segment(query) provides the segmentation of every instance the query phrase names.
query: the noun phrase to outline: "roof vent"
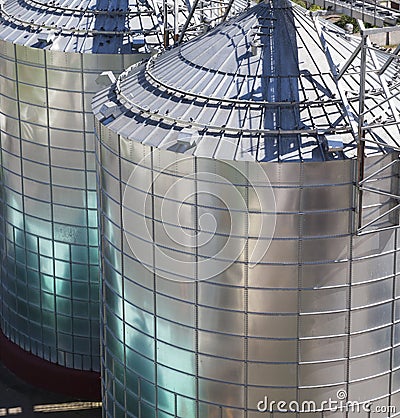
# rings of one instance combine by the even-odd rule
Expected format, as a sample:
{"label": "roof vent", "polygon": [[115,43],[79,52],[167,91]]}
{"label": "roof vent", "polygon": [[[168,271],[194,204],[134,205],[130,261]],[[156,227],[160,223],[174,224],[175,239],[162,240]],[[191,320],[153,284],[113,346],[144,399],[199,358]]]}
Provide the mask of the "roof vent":
{"label": "roof vent", "polygon": [[187,128],[185,128],[179,133],[177,141],[179,145],[183,145],[187,148],[191,148],[192,147],[196,144],[199,137],[198,132],[198,131],[193,129]]}
{"label": "roof vent", "polygon": [[349,41],[351,40],[351,39],[350,35],[353,34],[354,28],[353,24],[349,23],[346,23],[344,27],[346,33],[345,34],[345,39]]}
{"label": "roof vent", "polygon": [[38,32],[37,38],[39,42],[43,42],[47,44],[49,44],[53,42],[55,38],[55,32],[52,30],[43,29],[39,34]]}
{"label": "roof vent", "polygon": [[345,31],[349,34],[352,34],[354,30],[354,25],[350,23],[346,23],[344,27]]}
{"label": "roof vent", "polygon": [[132,42],[132,47],[137,50],[142,47],[145,46],[145,39],[144,35],[140,34],[133,37]]}
{"label": "roof vent", "polygon": [[343,137],[339,135],[325,135],[326,143],[326,152],[330,153],[334,153],[343,151],[344,148],[343,143]]}
{"label": "roof vent", "polygon": [[103,104],[102,105],[100,109],[100,113],[106,118],[112,117],[110,116],[116,117],[119,113],[118,105],[115,103],[110,101]]}
{"label": "roof vent", "polygon": [[258,51],[261,45],[257,39],[254,39],[251,43],[251,52],[252,56],[256,56],[258,55]]}
{"label": "roof vent", "polygon": [[103,71],[96,79],[96,84],[97,84],[104,87],[110,86],[110,85],[115,83],[116,82],[116,78],[112,71]]}

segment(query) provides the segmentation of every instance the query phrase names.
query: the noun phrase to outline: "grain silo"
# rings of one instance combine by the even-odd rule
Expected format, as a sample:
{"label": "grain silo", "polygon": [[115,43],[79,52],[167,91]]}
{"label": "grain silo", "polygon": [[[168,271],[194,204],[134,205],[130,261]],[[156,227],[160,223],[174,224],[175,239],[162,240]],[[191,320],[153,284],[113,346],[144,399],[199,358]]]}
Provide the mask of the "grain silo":
{"label": "grain silo", "polygon": [[[197,9],[190,13],[186,2],[104,1],[10,1],[1,2],[0,33],[0,96],[2,183],[2,245],[0,290],[2,343],[1,349],[3,360],[11,369],[34,383],[50,388],[77,392],[82,396],[93,392],[93,385],[86,383],[99,380],[99,300],[98,235],[93,123],[91,100],[94,93],[100,89],[99,83],[110,82],[125,68],[149,56],[153,50],[174,41],[186,22],[183,38],[203,30]],[[210,26],[216,22],[215,12],[203,7],[202,13],[208,16]],[[218,12],[227,10],[225,2]]]}
{"label": "grain silo", "polygon": [[103,309],[102,324],[104,417],[277,417],[286,409],[285,416],[343,417],[358,408],[354,415],[366,418],[376,407],[395,417],[394,407],[400,404],[399,265],[398,104],[397,57],[372,49],[366,29],[358,39],[285,0],[272,0],[257,5],[208,33],[125,71],[114,85],[96,95],[93,104],[96,121],[103,280]]}

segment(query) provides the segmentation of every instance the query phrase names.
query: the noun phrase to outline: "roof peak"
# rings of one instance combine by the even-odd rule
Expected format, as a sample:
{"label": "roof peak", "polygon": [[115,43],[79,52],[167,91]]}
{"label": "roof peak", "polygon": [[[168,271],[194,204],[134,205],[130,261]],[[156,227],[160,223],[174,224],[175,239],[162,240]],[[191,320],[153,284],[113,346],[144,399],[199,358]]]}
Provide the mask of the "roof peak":
{"label": "roof peak", "polygon": [[[326,22],[322,22],[324,41],[331,51],[328,58],[316,23],[307,11],[284,0],[273,0],[258,4],[200,37],[153,57],[144,65],[132,68],[121,76],[114,91],[100,96],[95,100],[94,109],[98,118],[123,137],[157,147],[201,156],[231,160],[284,161],[321,160],[355,156],[356,148],[353,126],[348,116],[349,110],[357,114],[359,82],[354,75],[346,75],[344,81],[348,97],[345,104],[343,93],[335,80],[331,65],[342,65],[357,48],[360,41]],[[106,120],[101,114],[101,103],[110,99],[118,104],[116,114]],[[370,70],[367,84],[379,90],[379,81]],[[179,138],[186,129],[192,129],[194,137],[184,143]],[[352,65],[353,74],[361,62],[357,56]],[[382,131],[389,144],[393,135]],[[343,143],[343,153],[337,151],[339,142]],[[373,145],[372,152],[383,152]],[[352,109],[347,110],[347,100]]]}

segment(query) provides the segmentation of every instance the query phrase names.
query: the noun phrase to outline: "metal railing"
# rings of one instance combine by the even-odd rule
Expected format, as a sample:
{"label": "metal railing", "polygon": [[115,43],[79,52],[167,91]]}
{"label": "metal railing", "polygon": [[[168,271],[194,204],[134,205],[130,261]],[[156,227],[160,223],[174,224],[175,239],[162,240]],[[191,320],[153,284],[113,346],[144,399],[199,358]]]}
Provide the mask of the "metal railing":
{"label": "metal railing", "polygon": [[[397,127],[397,132],[400,138],[400,119],[399,110],[394,104],[393,100],[400,95],[399,89],[392,92],[394,86],[389,84],[384,74],[388,67],[396,60],[400,62],[400,45],[391,53],[385,52],[386,60],[382,65],[377,58],[377,49],[371,44],[370,35],[378,33],[385,33],[400,31],[400,26],[366,29],[362,21],[359,22],[361,37],[360,42],[346,62],[342,65],[340,71],[334,62],[324,37],[317,14],[314,17],[314,23],[319,34],[322,46],[324,50],[334,79],[344,106],[345,113],[352,130],[353,135],[357,142],[357,177],[356,182],[357,194],[356,213],[357,217],[355,228],[357,234],[363,234],[399,226],[400,194],[398,180],[400,171],[399,160],[400,145],[393,139],[394,144],[388,144],[378,140],[372,135],[375,130],[389,125]],[[367,141],[384,150],[388,150],[393,153],[393,161],[374,170],[367,175],[365,148]],[[366,192],[385,197],[389,199],[385,204],[387,208],[366,221],[363,197]],[[349,106],[348,93],[343,78],[349,71],[352,66],[351,76],[359,76],[358,111]],[[373,72],[380,88],[375,92],[375,104],[366,107],[367,62],[372,63],[372,67],[367,70]],[[366,115],[380,108],[386,116],[385,120],[379,122],[379,118],[375,115],[371,122],[367,124]],[[379,184],[380,177],[385,171],[390,180],[386,184],[390,190],[380,187],[370,187],[371,183]],[[383,226],[379,223],[385,218],[391,221]],[[359,58],[359,63],[354,64],[355,58]],[[359,72],[355,71],[359,66]]]}

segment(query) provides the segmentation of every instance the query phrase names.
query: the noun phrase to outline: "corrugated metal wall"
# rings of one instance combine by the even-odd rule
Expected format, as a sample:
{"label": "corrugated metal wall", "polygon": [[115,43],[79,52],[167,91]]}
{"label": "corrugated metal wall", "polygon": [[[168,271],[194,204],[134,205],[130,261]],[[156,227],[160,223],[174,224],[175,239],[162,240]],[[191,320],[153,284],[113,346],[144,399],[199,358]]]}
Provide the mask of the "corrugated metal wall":
{"label": "corrugated metal wall", "polygon": [[93,121],[91,110],[91,98],[99,88],[95,81],[100,72],[111,69],[117,73],[140,58],[140,55],[103,55],[66,53],[26,47],[0,40],[0,129],[3,194],[1,203],[3,248],[0,279],[1,329],[8,338],[26,350],[40,357],[63,366],[86,370],[99,370],[99,297],[98,236]]}
{"label": "corrugated metal wall", "polygon": [[[314,401],[318,404],[327,400],[339,401],[345,390],[348,401],[370,401],[375,405],[400,405],[399,378],[400,360],[398,261],[399,238],[397,228],[356,237],[353,233],[355,198],[355,160],[295,163],[263,163],[259,165],[271,184],[263,184],[253,163],[227,162],[189,157],[164,150],[158,150],[118,137],[99,123],[98,161],[101,207],[102,262],[104,273],[102,331],[103,361],[103,404],[105,417],[241,417],[280,416],[257,411],[257,404],[267,396],[270,401]],[[256,244],[261,221],[276,223],[274,234],[261,237],[269,243],[256,266],[249,256]],[[225,245],[233,244],[222,258],[229,261],[225,269],[213,277],[213,264],[206,274],[200,262]],[[192,245],[202,231],[200,217],[208,211],[217,222],[216,232],[205,246]],[[235,212],[218,202],[239,192],[244,197],[248,210]],[[255,193],[268,185],[275,198],[275,211],[270,202],[253,205]],[[393,158],[389,156],[368,158],[368,165],[381,168]],[[223,177],[231,185],[228,189],[218,181],[198,177],[205,172]],[[221,241],[230,230],[229,222],[235,222],[235,235],[243,227],[243,236],[233,235]],[[180,214],[180,224],[170,225],[173,210]],[[236,251],[238,242],[245,245],[239,255]],[[368,203],[379,205],[381,197]],[[163,204],[169,208],[166,221]],[[327,416],[320,411],[309,416]],[[357,416],[369,417],[362,409]],[[176,193],[172,189],[183,180]],[[166,263],[164,256],[176,261]]]}

